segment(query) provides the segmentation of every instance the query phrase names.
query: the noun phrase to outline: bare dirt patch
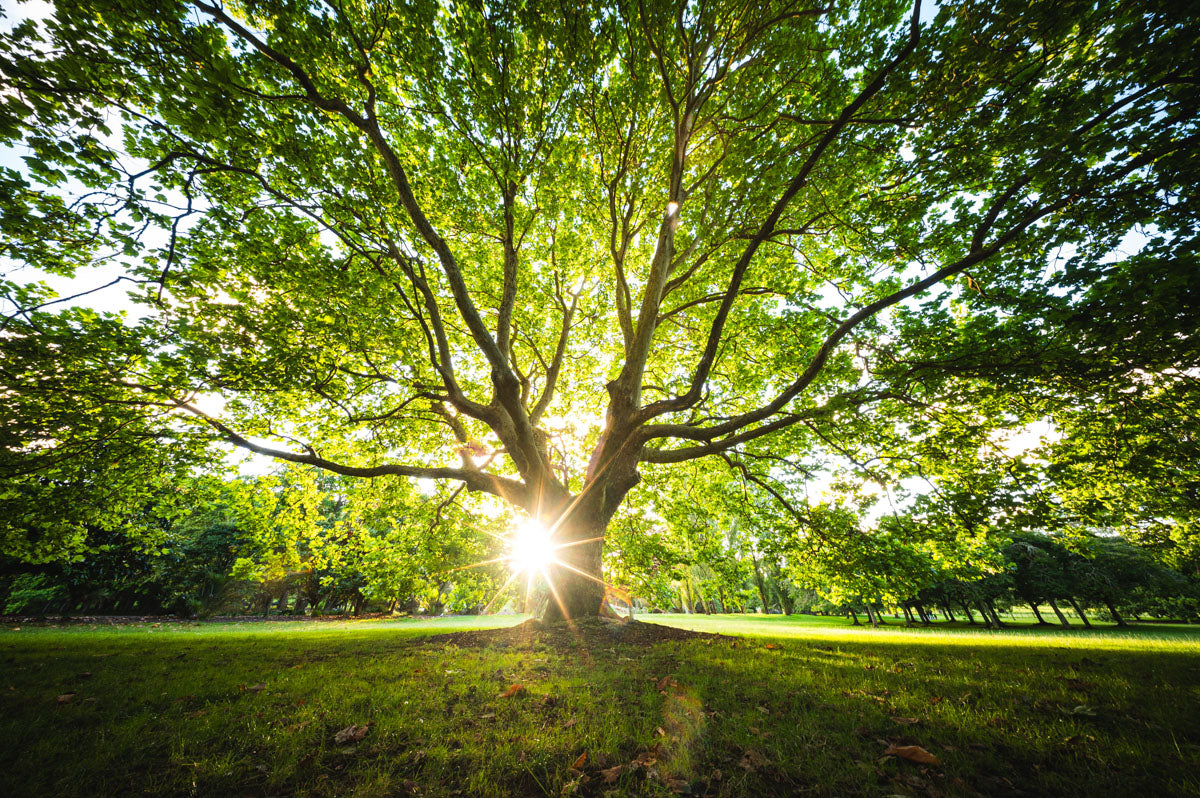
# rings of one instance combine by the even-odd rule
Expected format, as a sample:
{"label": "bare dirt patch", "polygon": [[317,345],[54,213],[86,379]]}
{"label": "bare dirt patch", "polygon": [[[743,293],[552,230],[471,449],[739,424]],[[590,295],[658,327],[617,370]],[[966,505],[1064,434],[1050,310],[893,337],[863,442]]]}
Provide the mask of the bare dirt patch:
{"label": "bare dirt patch", "polygon": [[543,646],[563,650],[579,647],[608,646],[616,645],[643,646],[671,641],[704,639],[733,641],[738,639],[719,634],[699,632],[632,620],[617,620],[597,617],[573,620],[569,622],[545,623],[535,619],[512,627],[463,631],[426,637],[418,641],[419,645],[454,645],[467,648],[487,647],[518,648]]}

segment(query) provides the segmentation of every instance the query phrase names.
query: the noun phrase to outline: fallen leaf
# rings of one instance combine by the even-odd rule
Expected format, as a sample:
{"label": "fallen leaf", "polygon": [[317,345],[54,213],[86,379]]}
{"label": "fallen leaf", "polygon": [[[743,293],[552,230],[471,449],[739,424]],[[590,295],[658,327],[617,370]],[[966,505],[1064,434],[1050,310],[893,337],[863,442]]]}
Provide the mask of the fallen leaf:
{"label": "fallen leaf", "polygon": [[914,745],[904,746],[898,746],[891,743],[883,753],[883,756],[897,756],[920,764],[937,765],[941,764],[940,759],[922,747]]}
{"label": "fallen leaf", "polygon": [[78,673],[76,678],[84,679],[92,677],[92,672],[88,671]]}
{"label": "fallen leaf", "polygon": [[335,744],[342,744],[360,741],[366,737],[370,729],[370,725],[351,725],[337,732],[334,737]]}
{"label": "fallen leaf", "polygon": [[665,781],[668,788],[674,793],[678,794],[690,792],[690,784],[686,779],[668,777]]}
{"label": "fallen leaf", "polygon": [[189,713],[187,713],[186,717],[193,719],[206,715],[208,711],[204,709],[200,709]]}
{"label": "fallen leaf", "polygon": [[525,686],[518,684],[512,684],[505,692],[501,694],[501,698],[509,698],[517,696],[526,692]]}
{"label": "fallen leaf", "polygon": [[260,692],[266,689],[266,684],[261,682],[250,686],[246,689],[253,692]]}
{"label": "fallen leaf", "polygon": [[68,703],[72,701],[76,695],[76,692],[66,692],[68,693],[61,694],[57,696],[56,701],[59,704],[64,704]]}
{"label": "fallen leaf", "polygon": [[479,716],[480,719],[493,719],[496,717],[496,713],[485,713]]}
{"label": "fallen leaf", "polygon": [[668,675],[661,678],[656,684],[656,689],[660,691],[665,690],[668,685],[673,686],[678,686],[672,677]]}
{"label": "fallen leaf", "polygon": [[657,755],[657,751],[648,751],[640,754],[636,757],[631,764],[647,767],[654,765],[658,760]]}
{"label": "fallen leaf", "polygon": [[937,704],[943,701],[943,697],[939,696],[933,696],[930,700],[930,704]]}
{"label": "fallen leaf", "polygon": [[578,718],[573,717],[565,722],[562,726],[563,730],[564,729],[570,728],[577,724]]}
{"label": "fallen leaf", "polygon": [[895,723],[902,725],[915,725],[920,723],[920,719],[916,718],[894,716],[890,719]]}
{"label": "fallen leaf", "polygon": [[624,765],[617,765],[613,767],[599,771],[599,774],[605,784],[614,784],[619,778],[624,770]]}
{"label": "fallen leaf", "polygon": [[779,647],[773,644],[769,643],[765,645],[765,648],[769,650],[775,650],[779,648]]}
{"label": "fallen leaf", "polygon": [[576,770],[581,769],[586,762],[588,757],[587,753],[585,750],[574,762],[571,767]]}
{"label": "fallen leaf", "polygon": [[768,760],[760,753],[753,749],[746,749],[738,765],[748,772],[755,772],[759,769],[768,764]]}

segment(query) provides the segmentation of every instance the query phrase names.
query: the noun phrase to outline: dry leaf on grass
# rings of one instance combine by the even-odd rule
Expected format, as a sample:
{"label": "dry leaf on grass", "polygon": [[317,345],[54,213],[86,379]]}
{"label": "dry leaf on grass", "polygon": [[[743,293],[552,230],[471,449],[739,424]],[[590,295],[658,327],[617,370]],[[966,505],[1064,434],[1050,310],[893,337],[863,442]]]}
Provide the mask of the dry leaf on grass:
{"label": "dry leaf on grass", "polygon": [[586,762],[588,757],[587,752],[585,751],[579,755],[579,756],[574,762],[571,767],[577,770],[581,769]]}
{"label": "dry leaf on grass", "polygon": [[64,704],[68,703],[72,701],[76,695],[76,692],[66,692],[68,693],[61,694],[57,696],[56,701],[59,704]]}
{"label": "dry leaf on grass", "polygon": [[512,684],[505,692],[501,694],[501,698],[511,698],[522,694],[526,692],[525,686],[520,684]]}
{"label": "dry leaf on grass", "polygon": [[365,725],[351,725],[337,732],[334,737],[335,743],[340,745],[360,741],[366,737],[370,729],[370,724]]}
{"label": "dry leaf on grass", "polygon": [[578,718],[573,717],[566,721],[562,726],[563,729],[571,728],[578,723]]}
{"label": "dry leaf on grass", "polygon": [[768,764],[768,760],[759,752],[753,749],[746,749],[739,763],[740,767],[749,772],[755,772],[761,768]]}
{"label": "dry leaf on grass", "polygon": [[613,784],[617,781],[624,770],[624,765],[618,765],[598,772],[605,784]]}
{"label": "dry leaf on grass", "polygon": [[891,716],[891,720],[895,723],[902,725],[915,725],[920,723],[920,719],[909,717]]}
{"label": "dry leaf on grass", "polygon": [[640,753],[630,764],[644,767],[649,767],[657,763],[658,759],[658,754],[657,750]]}
{"label": "dry leaf on grass", "polygon": [[892,744],[887,747],[882,756],[897,756],[921,764],[936,765],[940,765],[940,759],[922,747],[914,745],[904,746],[899,746]]}
{"label": "dry leaf on grass", "polygon": [[769,650],[775,650],[779,647],[773,644],[769,643],[765,645],[765,648]]}

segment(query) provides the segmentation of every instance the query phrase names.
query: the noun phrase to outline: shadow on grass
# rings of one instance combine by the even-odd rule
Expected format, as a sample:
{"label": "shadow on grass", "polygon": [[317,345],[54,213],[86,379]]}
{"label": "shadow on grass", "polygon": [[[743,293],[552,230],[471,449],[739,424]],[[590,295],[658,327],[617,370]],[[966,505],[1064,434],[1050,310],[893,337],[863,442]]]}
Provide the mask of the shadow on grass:
{"label": "shadow on grass", "polygon": [[[632,646],[584,640],[577,646],[477,649],[415,645],[423,634],[454,629],[436,624],[299,629],[287,634],[233,626],[126,631],[48,630],[0,635],[0,766],[10,795],[188,794],[205,795],[537,795],[670,794],[727,795],[820,794],[843,795],[1190,794],[1200,789],[1200,662],[1189,638],[1165,641],[1115,635],[1092,647],[1084,635],[1045,635],[1019,630],[982,635],[814,626],[792,633],[772,616],[766,625],[778,631],[763,637]],[[938,757],[938,765],[915,763],[884,751],[914,744]],[[368,729],[362,740],[339,744],[337,733],[358,723]]]}

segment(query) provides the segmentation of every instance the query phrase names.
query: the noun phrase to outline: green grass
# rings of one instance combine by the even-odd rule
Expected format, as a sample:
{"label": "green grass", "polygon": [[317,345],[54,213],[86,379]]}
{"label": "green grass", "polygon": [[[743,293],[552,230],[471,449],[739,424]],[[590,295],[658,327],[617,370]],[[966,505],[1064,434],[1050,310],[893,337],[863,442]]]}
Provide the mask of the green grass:
{"label": "green grass", "polygon": [[[513,617],[331,623],[197,624],[0,628],[0,782],[4,795],[598,795],[657,794],[760,795],[1183,795],[1200,793],[1200,628],[1179,626],[1057,631],[1030,628],[988,633],[960,627],[853,629],[844,620],[771,616],[639,616],[656,622],[744,636],[738,643],[691,641],[644,646],[594,645],[570,648],[482,649],[419,644],[430,633],[514,623]],[[941,759],[935,767],[882,754],[892,745],[919,745]],[[362,741],[338,745],[334,735],[351,724],[372,724]],[[515,683],[527,689],[511,698],[502,695]]]}

